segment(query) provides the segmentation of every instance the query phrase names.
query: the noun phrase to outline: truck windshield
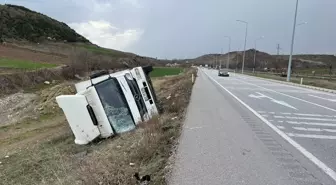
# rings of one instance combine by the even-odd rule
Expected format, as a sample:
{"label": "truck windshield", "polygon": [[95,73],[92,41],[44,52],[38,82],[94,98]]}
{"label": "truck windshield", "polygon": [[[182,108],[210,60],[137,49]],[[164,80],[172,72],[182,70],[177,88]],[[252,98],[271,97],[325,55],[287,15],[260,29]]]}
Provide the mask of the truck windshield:
{"label": "truck windshield", "polygon": [[105,112],[112,127],[116,133],[120,133],[129,131],[135,128],[135,126],[131,113],[129,109],[128,104],[118,82],[115,78],[111,78],[107,80],[95,85],[96,90],[100,98],[102,104],[104,108]]}

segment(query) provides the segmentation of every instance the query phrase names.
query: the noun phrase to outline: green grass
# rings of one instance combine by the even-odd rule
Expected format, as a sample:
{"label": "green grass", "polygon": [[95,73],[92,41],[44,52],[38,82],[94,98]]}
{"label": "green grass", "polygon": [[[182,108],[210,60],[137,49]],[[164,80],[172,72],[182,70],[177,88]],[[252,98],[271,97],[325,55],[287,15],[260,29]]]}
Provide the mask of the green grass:
{"label": "green grass", "polygon": [[[302,74],[311,75],[311,76],[313,75],[312,71],[315,71],[315,75],[320,75],[318,76],[325,75],[330,75],[330,69],[328,68],[308,68],[304,69],[295,69],[295,72]],[[332,72],[334,75],[336,71],[334,70],[332,70]]]}
{"label": "green grass", "polygon": [[154,68],[153,72],[150,73],[150,76],[153,77],[157,77],[168,76],[177,75],[183,72],[183,69],[182,68],[168,67],[163,67],[161,68]]}
{"label": "green grass", "polygon": [[24,69],[33,69],[50,68],[58,66],[55,64],[45,63],[41,63],[30,61],[21,60],[13,59],[4,58],[0,58],[0,67],[7,68]]}
{"label": "green grass", "polygon": [[105,54],[117,57],[127,56],[127,54],[123,52],[115,50],[99,47],[97,47],[93,45],[80,45],[81,47],[86,49],[87,50],[92,52],[101,54]]}

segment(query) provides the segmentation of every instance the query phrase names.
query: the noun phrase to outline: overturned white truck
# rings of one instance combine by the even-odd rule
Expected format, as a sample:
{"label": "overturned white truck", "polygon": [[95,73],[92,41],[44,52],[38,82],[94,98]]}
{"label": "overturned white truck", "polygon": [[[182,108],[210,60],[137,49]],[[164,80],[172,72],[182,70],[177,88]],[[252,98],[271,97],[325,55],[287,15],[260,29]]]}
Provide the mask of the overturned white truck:
{"label": "overturned white truck", "polygon": [[151,65],[146,67],[137,67],[130,70],[125,70],[110,74],[104,71],[90,76],[90,80],[84,81],[76,84],[77,95],[63,95],[56,97],[56,101],[63,111],[75,137],[75,143],[81,145],[87,144],[98,137],[102,138],[106,138],[116,134],[126,132],[135,128],[140,122],[148,120],[158,114],[157,101],[153,86],[149,77],[149,74],[153,69]]}

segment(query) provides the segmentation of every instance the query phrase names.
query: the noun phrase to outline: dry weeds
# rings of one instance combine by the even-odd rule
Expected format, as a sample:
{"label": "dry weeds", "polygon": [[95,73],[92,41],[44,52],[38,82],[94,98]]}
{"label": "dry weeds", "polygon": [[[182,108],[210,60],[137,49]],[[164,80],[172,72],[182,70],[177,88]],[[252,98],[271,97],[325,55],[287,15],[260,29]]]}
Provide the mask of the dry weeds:
{"label": "dry weeds", "polygon": [[[10,132],[14,132],[17,125],[21,130],[26,130],[26,134],[20,135],[24,132],[14,134],[18,137],[8,137],[4,140],[0,138],[0,144],[1,148],[12,147],[21,142],[21,147],[13,148],[11,153],[4,154],[0,151],[0,170],[0,184],[4,184],[8,185],[13,184],[120,184],[131,185],[136,183],[133,177],[134,173],[138,172],[142,175],[150,174],[152,179],[151,184],[165,184],[165,176],[169,168],[167,161],[173,152],[174,147],[180,134],[181,124],[184,118],[184,113],[188,104],[191,92],[192,85],[190,76],[193,71],[190,70],[182,75],[167,78],[160,86],[155,86],[158,98],[164,108],[164,113],[158,117],[140,125],[138,129],[106,140],[102,140],[86,146],[79,146],[74,144],[74,139],[71,132],[66,123],[62,114],[48,115],[39,121],[35,120],[31,120],[26,123],[18,124],[11,127],[0,127],[0,133]],[[52,95],[47,93],[43,102],[47,102],[53,97],[58,93]],[[47,105],[44,109],[51,109]],[[49,105],[54,106],[53,104],[46,103]]]}

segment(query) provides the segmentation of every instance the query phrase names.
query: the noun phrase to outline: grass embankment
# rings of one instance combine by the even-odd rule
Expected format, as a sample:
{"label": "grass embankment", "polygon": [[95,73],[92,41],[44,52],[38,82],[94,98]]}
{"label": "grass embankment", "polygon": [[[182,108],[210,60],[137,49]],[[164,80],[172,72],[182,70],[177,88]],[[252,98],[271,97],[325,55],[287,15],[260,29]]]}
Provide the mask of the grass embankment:
{"label": "grass embankment", "polygon": [[[303,85],[307,85],[312,86],[336,90],[336,81],[330,80],[313,79],[309,78],[303,78]],[[265,74],[255,73],[256,74],[250,73],[245,73],[245,74],[258,77],[272,79],[282,81],[286,81],[286,77],[282,77],[274,75],[269,74]],[[298,78],[294,76],[291,77],[291,82],[295,83],[300,84],[301,80],[301,78]]]}
{"label": "grass embankment", "polygon": [[85,48],[85,49],[94,53],[103,54],[105,54],[116,57],[123,57],[127,56],[127,53],[111,49],[110,49],[99,47],[92,45],[80,45],[80,47]]}
{"label": "grass embankment", "polygon": [[155,67],[152,73],[150,73],[151,78],[152,77],[157,77],[168,76],[177,75],[183,72],[183,68],[173,67],[160,67],[162,68],[157,67],[156,69]]}
{"label": "grass embankment", "polygon": [[[110,184],[131,185],[136,183],[133,177],[134,173],[138,172],[142,175],[150,174],[152,180],[151,184],[166,184],[165,177],[169,164],[168,159],[171,155],[173,147],[176,143],[181,131],[181,126],[191,93],[192,85],[190,78],[191,74],[195,72],[194,69],[189,69],[183,74],[167,78],[153,79],[153,82],[159,101],[163,108],[163,113],[158,117],[153,119],[147,123],[143,123],[139,128],[131,132],[84,146],[75,145],[73,136],[67,122],[55,103],[54,99],[55,93],[64,88],[62,85],[58,85],[59,90],[54,89],[48,93],[41,93],[38,103],[44,105],[41,110],[45,110],[43,119],[35,120],[30,120],[21,123],[0,128],[1,137],[0,138],[0,167],[1,171],[0,176],[0,184],[12,185],[32,184]],[[45,99],[52,100],[52,105],[44,102]],[[48,89],[44,89],[43,92],[48,92]]]}
{"label": "grass embankment", "polygon": [[0,68],[7,68],[24,69],[31,70],[35,69],[48,68],[56,67],[58,65],[54,64],[46,63],[42,63],[30,61],[21,60],[5,58],[0,58]]}

